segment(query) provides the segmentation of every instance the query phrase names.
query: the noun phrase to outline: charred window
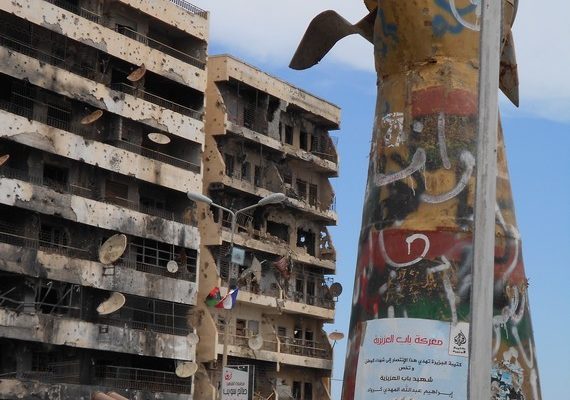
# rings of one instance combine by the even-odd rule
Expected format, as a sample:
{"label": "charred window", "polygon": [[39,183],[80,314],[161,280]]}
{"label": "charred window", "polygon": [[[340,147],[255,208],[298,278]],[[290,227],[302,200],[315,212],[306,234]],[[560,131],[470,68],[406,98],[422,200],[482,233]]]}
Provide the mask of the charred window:
{"label": "charred window", "polygon": [[262,168],[259,166],[255,166],[254,169],[254,185],[257,186],[262,186]]}
{"label": "charred window", "polygon": [[128,200],[128,185],[108,179],[107,178],[105,185],[105,199],[119,205],[128,206],[129,201]]}
{"label": "charred window", "polygon": [[226,175],[232,177],[234,174],[234,169],[235,159],[233,155],[227,153],[224,155],[225,165],[225,171]]}
{"label": "charred window", "polygon": [[288,225],[275,222],[267,220],[267,232],[273,236],[274,236],[286,242],[289,242],[289,229]]}
{"label": "charred window", "polygon": [[317,206],[318,188],[316,184],[309,184],[309,204],[313,206]]}
{"label": "charred window", "polygon": [[305,382],[304,385],[304,399],[302,400],[312,400],[313,398],[313,392],[312,383],[308,382]]}
{"label": "charred window", "polygon": [[40,229],[39,241],[42,247],[52,248],[56,248],[68,246],[69,242],[69,238],[67,233],[63,227],[46,224],[42,223]]}
{"label": "charred window", "polygon": [[241,164],[241,176],[243,180],[251,181],[251,164],[248,162],[246,161]]}
{"label": "charred window", "polygon": [[44,183],[50,186],[55,186],[61,188],[65,187],[68,182],[68,169],[51,164],[44,164],[43,169],[43,179]]}
{"label": "charred window", "polygon": [[297,190],[297,194],[301,199],[306,200],[307,198],[307,182],[303,180],[299,179],[297,179],[296,182]]}
{"label": "charred window", "polygon": [[300,132],[300,148],[304,150],[309,150],[308,136],[309,136],[307,132],[302,130]]}
{"label": "charred window", "polygon": [[293,127],[289,125],[285,125],[285,143],[291,145],[293,145]]}
{"label": "charred window", "polygon": [[309,231],[301,229],[298,229],[297,234],[297,247],[305,248],[308,254],[315,256],[315,234]]}

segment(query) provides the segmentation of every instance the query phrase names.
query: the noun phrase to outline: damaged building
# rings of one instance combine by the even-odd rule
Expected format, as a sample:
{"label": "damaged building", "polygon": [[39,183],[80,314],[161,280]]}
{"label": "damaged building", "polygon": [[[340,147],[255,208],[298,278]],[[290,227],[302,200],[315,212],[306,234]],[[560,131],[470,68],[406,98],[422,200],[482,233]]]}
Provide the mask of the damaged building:
{"label": "damaged building", "polygon": [[202,191],[202,165],[208,29],[208,14],[183,0],[15,0],[2,2],[0,13],[0,232],[0,399],[108,399],[106,393],[130,399],[193,399],[197,335],[189,317],[198,301],[197,273],[200,242],[196,205],[187,199],[187,191]]}
{"label": "damaged building", "polygon": [[[334,139],[328,132],[339,128],[340,109],[331,104],[230,56],[209,56],[206,104],[206,133],[204,155],[204,192],[215,205],[198,205],[198,216],[201,233],[200,298],[205,298],[213,287],[220,287],[222,296],[234,285],[238,288],[237,303],[231,310],[203,306],[198,334],[200,338],[209,337],[209,341],[199,340],[197,358],[206,366],[206,373],[196,378],[196,397],[202,399],[214,399],[221,386],[222,366],[249,366],[250,386],[255,399],[284,399],[313,400],[330,399],[330,382],[332,367],[332,349],[322,325],[333,320],[335,303],[339,294],[339,284],[334,282],[336,253],[327,227],[336,224],[335,196],[329,179],[338,175],[338,158]],[[218,206],[234,211],[253,205],[277,193],[285,193],[286,199],[276,204],[263,205],[238,214],[232,231],[232,215]]]}

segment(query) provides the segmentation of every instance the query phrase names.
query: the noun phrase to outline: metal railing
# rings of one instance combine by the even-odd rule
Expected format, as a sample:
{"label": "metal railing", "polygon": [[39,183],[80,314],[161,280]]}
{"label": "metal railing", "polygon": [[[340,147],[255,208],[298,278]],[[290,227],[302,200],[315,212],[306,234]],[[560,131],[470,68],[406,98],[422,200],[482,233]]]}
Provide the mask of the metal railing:
{"label": "metal railing", "polygon": [[[127,298],[127,305],[125,305],[117,312],[108,315],[96,317],[95,322],[122,327],[126,326],[132,329],[149,331],[157,333],[163,333],[181,336],[186,336],[190,333],[191,329],[188,325],[187,316],[187,308],[181,315],[177,315],[174,303],[167,302],[154,299],[145,299],[152,304],[153,311],[134,306],[129,306],[129,298]],[[170,312],[162,312],[156,309],[164,309],[170,308]]]}
{"label": "metal railing", "polygon": [[114,83],[110,85],[111,89],[125,93],[138,98],[142,98],[142,99],[184,115],[200,120],[202,119],[202,113],[185,106],[176,103],[140,89],[129,85],[125,83]]}
{"label": "metal railing", "polygon": [[63,0],[45,0],[48,2],[73,13],[89,20],[96,23],[100,24],[100,15],[94,12],[67,2]]}
{"label": "metal railing", "polygon": [[40,250],[49,253],[57,254],[74,258],[90,260],[92,257],[89,251],[71,246],[62,244],[55,241],[35,238],[25,235],[24,230],[20,227],[4,223],[0,223],[0,241],[7,244]]}
{"label": "metal railing", "polygon": [[205,69],[206,62],[172,47],[160,42],[155,39],[151,38],[131,29],[123,26],[119,26],[114,29],[119,33],[148,46],[171,56],[201,69]]}
{"label": "metal railing", "polygon": [[149,149],[145,147],[133,144],[124,140],[120,140],[115,143],[116,147],[121,148],[140,155],[159,161],[184,169],[190,171],[198,173],[200,172],[200,165],[191,162],[186,160],[180,159],[158,151]]}
{"label": "metal railing", "polygon": [[280,349],[281,353],[284,353],[322,359],[331,359],[332,355],[328,346],[313,340],[299,339],[282,336],[278,336],[280,343]]}
{"label": "metal railing", "polygon": [[75,60],[66,60],[54,55],[53,53],[47,53],[27,43],[24,43],[8,36],[6,34],[0,33],[0,45],[7,47],[17,52],[34,58],[46,63],[66,70],[95,81],[97,74],[96,70],[84,64],[79,65],[75,63]]}
{"label": "metal railing", "polygon": [[192,385],[191,386],[192,379],[188,379],[180,378],[173,372],[157,370],[128,367],[108,365],[99,365],[95,367],[95,375],[99,385],[110,387],[139,390],[147,390],[157,392],[185,393],[187,394],[191,393]]}
{"label": "metal railing", "polygon": [[80,361],[67,361],[65,362],[52,362],[46,365],[40,366],[34,366],[32,370],[20,372],[15,372],[12,374],[14,377],[52,383],[61,383],[80,384]]}
{"label": "metal railing", "polygon": [[203,18],[207,19],[208,12],[184,0],[169,0],[173,3],[181,8],[185,9],[185,10],[190,12]]}
{"label": "metal railing", "polygon": [[178,270],[174,273],[168,271],[166,266],[168,262],[174,258],[174,254],[170,254],[167,256],[157,258],[156,262],[154,263],[145,262],[143,255],[143,246],[135,243],[129,243],[127,249],[118,262],[119,264],[131,269],[134,269],[141,272],[145,272],[167,277],[185,280],[192,282],[196,282],[196,268],[197,260],[195,256],[188,256],[185,262],[178,260]]}
{"label": "metal railing", "polygon": [[[44,295],[42,299],[33,301],[18,300],[10,297],[10,293],[16,289],[15,287],[3,293],[0,293],[0,308],[6,308],[20,313],[31,309],[41,312],[42,308],[51,308],[46,314],[51,314],[55,312],[59,315],[64,315],[71,318],[80,318],[82,309],[80,306],[71,306],[71,297],[67,297],[75,290],[81,290],[81,287],[77,285],[72,285],[61,298],[58,302],[54,303],[47,300],[47,295]],[[68,304],[62,302],[67,298]],[[49,286],[47,290],[52,289]]]}

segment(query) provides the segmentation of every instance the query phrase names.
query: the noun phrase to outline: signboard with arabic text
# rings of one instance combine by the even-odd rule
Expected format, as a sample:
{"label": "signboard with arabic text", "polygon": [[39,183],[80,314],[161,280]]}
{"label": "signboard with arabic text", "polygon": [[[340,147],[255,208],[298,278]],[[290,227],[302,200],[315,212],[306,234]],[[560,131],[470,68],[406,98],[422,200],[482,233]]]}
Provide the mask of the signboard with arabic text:
{"label": "signboard with arabic text", "polygon": [[361,346],[356,377],[355,399],[364,400],[412,400],[467,399],[468,348],[469,324],[463,322],[453,325],[451,323],[432,320],[405,318],[368,320],[363,326],[364,336]]}
{"label": "signboard with arabic text", "polygon": [[249,391],[250,391],[249,378],[250,373],[249,366],[229,366],[223,368],[223,372],[221,390],[221,400],[250,400]]}

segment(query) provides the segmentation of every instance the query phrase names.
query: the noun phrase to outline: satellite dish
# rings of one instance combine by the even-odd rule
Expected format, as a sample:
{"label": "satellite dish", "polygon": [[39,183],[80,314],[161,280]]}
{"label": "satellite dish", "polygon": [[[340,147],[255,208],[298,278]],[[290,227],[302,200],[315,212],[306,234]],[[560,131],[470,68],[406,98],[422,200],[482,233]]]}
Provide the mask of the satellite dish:
{"label": "satellite dish", "polygon": [[334,331],[328,335],[329,340],[336,341],[341,340],[343,339],[345,335],[342,332]]}
{"label": "satellite dish", "polygon": [[108,265],[116,261],[121,257],[125,250],[127,245],[127,237],[123,234],[115,234],[105,241],[101,246],[99,250],[99,261],[104,264]]}
{"label": "satellite dish", "polygon": [[125,296],[121,293],[117,292],[113,292],[109,298],[100,304],[97,308],[97,312],[101,315],[107,315],[112,313],[120,309],[124,305],[126,301]]}
{"label": "satellite dish", "polygon": [[194,333],[190,333],[187,337],[188,342],[192,345],[196,345],[199,341],[199,337],[198,335]]}
{"label": "satellite dish", "polygon": [[198,369],[198,364],[194,362],[177,361],[176,363],[176,367],[175,372],[178,377],[182,378],[186,378],[190,377],[194,375]]}
{"label": "satellite dish", "polygon": [[146,68],[144,64],[140,64],[142,65],[140,67],[136,69],[127,76],[127,80],[134,82],[138,81],[144,76],[146,72]]}
{"label": "satellite dish", "polygon": [[108,392],[107,395],[108,396],[113,399],[116,400],[129,400],[129,399],[115,392]]}
{"label": "satellite dish", "polygon": [[263,344],[263,337],[260,335],[256,335],[251,337],[248,339],[248,346],[253,350],[259,350],[262,348]]}
{"label": "satellite dish", "polygon": [[97,110],[82,118],[80,122],[83,125],[88,125],[96,121],[103,115],[103,111],[101,110]]}
{"label": "satellite dish", "polygon": [[166,144],[170,143],[170,139],[167,135],[160,133],[149,133],[147,136],[150,140],[158,144]]}
{"label": "satellite dish", "polygon": [[178,264],[176,261],[172,260],[169,260],[167,264],[167,268],[168,272],[172,273],[176,273],[178,270]]}
{"label": "satellite dish", "polygon": [[342,285],[338,282],[336,282],[332,284],[329,289],[331,296],[336,297],[340,296],[341,292],[342,294],[343,289]]}
{"label": "satellite dish", "polygon": [[5,155],[0,156],[0,166],[2,166],[9,160],[10,156],[9,154],[5,154]]}

